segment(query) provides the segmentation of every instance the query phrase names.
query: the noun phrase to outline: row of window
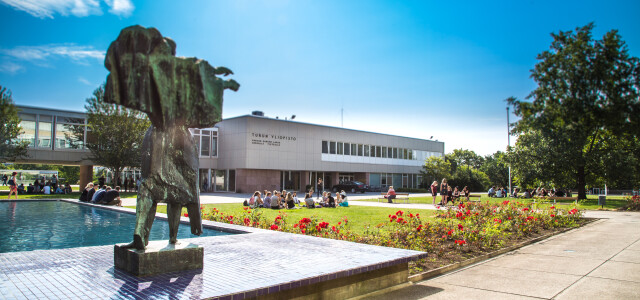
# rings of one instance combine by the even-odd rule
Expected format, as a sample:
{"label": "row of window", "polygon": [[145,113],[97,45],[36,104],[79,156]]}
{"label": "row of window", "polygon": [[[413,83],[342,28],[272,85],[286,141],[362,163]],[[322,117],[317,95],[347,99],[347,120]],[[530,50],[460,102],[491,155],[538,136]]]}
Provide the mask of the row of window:
{"label": "row of window", "polygon": [[422,183],[422,175],[418,174],[409,174],[387,173],[370,173],[369,178],[370,186],[377,187],[386,188],[390,186],[394,186],[394,188],[419,188]]}
{"label": "row of window", "polygon": [[354,156],[374,157],[413,160],[418,160],[417,150],[402,148],[391,147],[372,145],[341,142],[329,141],[322,141],[322,153],[327,154],[349,155]]}
{"label": "row of window", "polygon": [[[20,124],[22,132],[18,137],[18,141],[28,141],[29,147],[42,148],[46,148],[67,149],[72,148],[83,149],[86,135],[85,124],[85,119],[59,116],[28,114],[21,113],[19,115],[22,120]],[[80,131],[83,135],[83,139],[77,139],[75,134]]]}

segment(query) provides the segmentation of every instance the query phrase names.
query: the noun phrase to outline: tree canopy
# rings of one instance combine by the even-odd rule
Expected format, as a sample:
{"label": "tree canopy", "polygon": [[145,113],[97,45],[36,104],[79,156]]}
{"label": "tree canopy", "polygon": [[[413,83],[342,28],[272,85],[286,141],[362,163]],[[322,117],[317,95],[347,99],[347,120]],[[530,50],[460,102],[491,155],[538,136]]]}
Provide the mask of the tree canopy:
{"label": "tree canopy", "polygon": [[0,86],[0,162],[13,161],[17,158],[27,155],[28,141],[19,141],[17,138],[22,132],[20,125],[21,120],[18,115],[18,110],[13,102],[11,92],[4,87]]}
{"label": "tree canopy", "polygon": [[[620,162],[619,157],[634,154],[636,159],[628,160],[636,171],[627,176],[637,176],[638,134],[640,129],[639,114],[640,67],[637,58],[629,56],[626,44],[616,30],[609,31],[599,41],[592,38],[593,23],[572,31],[560,32],[552,35],[553,40],[549,50],[543,52],[537,56],[538,62],[530,74],[538,86],[524,101],[512,97],[506,100],[521,119],[513,124],[513,133],[520,135],[511,156],[517,179],[527,184],[536,178],[557,185],[577,187],[580,200],[586,198],[585,186],[588,178],[602,178],[606,170]],[[606,176],[620,177],[619,171],[615,175],[610,171]]]}
{"label": "tree canopy", "polygon": [[[92,97],[86,99],[87,123],[87,140],[86,147],[91,151],[92,159],[97,165],[101,165],[111,170],[116,175],[115,182],[121,182],[119,177],[122,170],[126,167],[139,167],[141,163],[141,148],[145,133],[151,124],[147,117],[144,113],[117,105],[104,102],[104,84],[94,91]],[[82,135],[81,130],[76,130],[75,135],[78,140]]]}

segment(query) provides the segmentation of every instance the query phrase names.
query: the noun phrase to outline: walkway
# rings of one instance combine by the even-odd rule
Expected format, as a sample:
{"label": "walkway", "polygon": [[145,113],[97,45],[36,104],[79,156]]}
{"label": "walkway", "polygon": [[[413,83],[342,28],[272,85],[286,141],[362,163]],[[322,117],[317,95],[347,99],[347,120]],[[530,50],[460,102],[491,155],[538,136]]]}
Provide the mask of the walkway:
{"label": "walkway", "polygon": [[585,216],[602,219],[575,230],[570,231],[495,258],[482,262],[461,270],[415,284],[406,288],[366,299],[595,299],[640,299],[640,212],[610,212],[588,211]]}

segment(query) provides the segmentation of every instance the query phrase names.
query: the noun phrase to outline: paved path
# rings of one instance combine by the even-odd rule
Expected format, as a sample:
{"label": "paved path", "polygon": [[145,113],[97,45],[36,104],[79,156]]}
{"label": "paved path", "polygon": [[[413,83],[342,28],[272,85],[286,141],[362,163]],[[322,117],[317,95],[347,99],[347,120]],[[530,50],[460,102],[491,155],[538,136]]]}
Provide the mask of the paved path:
{"label": "paved path", "polygon": [[374,297],[368,299],[640,299],[640,212],[610,212],[588,211],[586,217],[604,218],[578,229],[570,231],[495,258],[471,266],[461,270],[415,284],[406,288]]}

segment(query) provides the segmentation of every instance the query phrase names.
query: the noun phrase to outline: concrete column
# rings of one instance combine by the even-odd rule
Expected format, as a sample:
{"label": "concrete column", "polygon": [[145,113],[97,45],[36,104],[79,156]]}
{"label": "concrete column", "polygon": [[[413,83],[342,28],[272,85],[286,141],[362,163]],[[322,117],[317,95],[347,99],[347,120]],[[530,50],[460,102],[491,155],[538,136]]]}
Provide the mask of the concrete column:
{"label": "concrete column", "polygon": [[331,173],[332,179],[331,177],[332,182],[331,183],[331,187],[333,187],[333,186],[338,184],[339,182],[339,172],[333,172]]}
{"label": "concrete column", "polygon": [[85,188],[88,183],[93,181],[93,166],[91,165],[82,165],[80,166],[79,185],[79,191],[81,191]]}
{"label": "concrete column", "polygon": [[300,174],[300,190],[305,192],[305,193],[309,191],[307,189],[306,191],[306,186],[310,184],[310,180],[309,179],[310,175],[308,171],[301,171]]}

